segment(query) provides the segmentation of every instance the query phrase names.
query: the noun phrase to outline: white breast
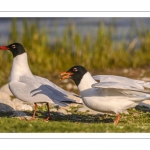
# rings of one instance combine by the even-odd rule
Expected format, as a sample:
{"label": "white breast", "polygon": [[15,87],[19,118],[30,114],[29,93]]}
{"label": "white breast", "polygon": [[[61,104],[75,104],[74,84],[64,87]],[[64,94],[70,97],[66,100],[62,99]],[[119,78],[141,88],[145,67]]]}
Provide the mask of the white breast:
{"label": "white breast", "polygon": [[34,77],[33,76],[33,75],[30,70],[28,64],[27,59],[27,55],[28,54],[24,53],[20,55],[18,55],[13,59],[13,63],[10,77],[10,81],[16,81],[16,80],[18,81],[20,76]]}

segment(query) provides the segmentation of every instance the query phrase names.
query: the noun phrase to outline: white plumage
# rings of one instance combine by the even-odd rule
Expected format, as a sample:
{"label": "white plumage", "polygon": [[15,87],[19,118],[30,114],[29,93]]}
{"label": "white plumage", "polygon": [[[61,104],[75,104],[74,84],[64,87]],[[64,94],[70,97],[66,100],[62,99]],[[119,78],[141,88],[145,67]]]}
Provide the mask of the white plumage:
{"label": "white plumage", "polygon": [[[36,103],[46,103],[48,108],[48,113],[49,111],[49,104],[57,105],[66,106],[71,103],[76,103],[76,100],[80,101],[80,97],[75,94],[66,91],[62,89],[47,79],[37,76],[33,75],[29,68],[27,59],[27,55],[22,45],[18,43],[14,43],[7,46],[0,46],[0,49],[5,50],[10,50],[13,54],[14,57],[11,72],[10,78],[9,87],[12,93],[18,98],[23,101],[31,103],[35,103],[35,109],[33,116],[33,120],[35,115],[37,105]],[[50,118],[50,114],[48,118],[49,119]]]}
{"label": "white plumage", "polygon": [[62,73],[61,75],[64,76],[62,79],[69,78],[73,79],[78,87],[79,90],[83,101],[85,105],[91,109],[102,112],[110,113],[114,113],[117,114],[117,118],[114,123],[117,124],[120,118],[120,113],[124,113],[130,108],[134,107],[140,103],[141,102],[147,99],[147,100],[150,99],[150,92],[149,90],[145,90],[145,88],[150,88],[150,83],[148,82],[137,80],[130,79],[125,77],[109,75],[100,75],[94,76],[92,77],[90,73],[86,71],[87,70],[83,67],[78,65],[78,66],[71,67],[68,71]]}

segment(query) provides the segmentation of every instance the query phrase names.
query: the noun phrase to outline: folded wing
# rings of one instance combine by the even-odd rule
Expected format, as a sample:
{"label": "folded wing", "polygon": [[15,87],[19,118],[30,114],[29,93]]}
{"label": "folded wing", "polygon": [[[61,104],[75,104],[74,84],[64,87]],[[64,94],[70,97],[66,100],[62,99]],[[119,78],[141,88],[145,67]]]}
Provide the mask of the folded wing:
{"label": "folded wing", "polygon": [[[18,88],[20,88],[24,91],[22,92],[16,92],[17,96],[21,98],[22,99],[27,100],[25,101],[29,100],[33,102],[52,102],[57,105],[66,106],[67,104],[74,103],[78,103],[77,100],[78,98],[80,101],[80,97],[77,96],[62,89],[53,83],[46,79],[36,76],[34,77],[36,78],[31,78],[27,77],[23,76],[25,77],[20,77],[20,85],[19,83]],[[71,96],[68,95],[70,94]]]}
{"label": "folded wing", "polygon": [[40,83],[46,87],[50,90],[54,92],[53,93],[61,98],[64,97],[63,101],[65,101],[69,103],[69,101],[75,102],[78,103],[76,102],[82,103],[82,101],[81,96],[77,95],[77,94],[66,91],[55,84],[49,80],[38,76],[35,76],[36,80]]}
{"label": "folded wing", "polygon": [[92,77],[96,80],[97,80],[101,81],[99,82],[108,83],[108,82],[113,83],[109,85],[113,85],[115,82],[117,87],[119,86],[119,83],[121,87],[119,88],[124,88],[122,87],[123,85],[126,89],[128,87],[129,89],[133,89],[144,90],[144,88],[150,88],[150,82],[145,82],[145,81],[130,79],[125,77],[110,75],[97,75]]}
{"label": "folded wing", "polygon": [[147,87],[147,88],[149,87],[149,83],[147,83],[144,81],[137,80],[133,80],[128,78],[116,76],[102,75],[96,75],[98,76],[94,76],[92,77],[96,80],[99,80],[100,82],[93,84],[92,87],[95,88],[109,89],[109,91],[116,90],[127,96],[132,97],[137,99],[138,96],[140,100],[142,97],[143,99],[147,98],[150,99],[150,90],[146,90],[143,88]]}

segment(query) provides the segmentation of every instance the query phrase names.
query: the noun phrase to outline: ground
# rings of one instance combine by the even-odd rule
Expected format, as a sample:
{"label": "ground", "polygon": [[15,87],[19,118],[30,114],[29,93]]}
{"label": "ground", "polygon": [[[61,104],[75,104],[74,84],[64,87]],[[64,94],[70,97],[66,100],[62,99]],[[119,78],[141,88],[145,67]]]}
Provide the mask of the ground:
{"label": "ground", "polygon": [[[113,122],[116,116],[117,115],[96,115],[88,114],[88,112],[76,113],[75,109],[70,111],[72,111],[72,114],[67,115],[59,114],[55,112],[51,112],[51,120],[47,121],[43,121],[43,117],[46,117],[46,112],[42,110],[38,110],[37,114],[36,119],[31,121],[27,120],[23,117],[10,117],[12,113],[1,113],[0,116],[0,132],[3,133],[142,133],[140,132],[145,133],[150,132],[150,108],[143,106],[136,106],[138,107],[129,110],[129,114],[122,114],[119,123],[115,126]],[[32,115],[32,112],[25,112],[29,115]]]}

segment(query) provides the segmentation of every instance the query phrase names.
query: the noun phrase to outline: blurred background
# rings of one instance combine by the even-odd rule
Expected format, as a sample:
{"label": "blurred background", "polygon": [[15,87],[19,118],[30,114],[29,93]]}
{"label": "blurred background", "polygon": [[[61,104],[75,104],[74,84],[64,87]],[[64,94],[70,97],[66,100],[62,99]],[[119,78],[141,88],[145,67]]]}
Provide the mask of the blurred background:
{"label": "blurred background", "polygon": [[[77,89],[72,80],[66,81],[60,81],[59,76],[60,72],[68,70],[72,66],[78,64],[85,66],[92,75],[101,74],[109,74],[120,75],[133,78],[138,78],[142,79],[150,76],[150,18],[99,18],[95,17],[91,18],[85,17],[87,18],[0,18],[0,45],[7,45],[16,42],[21,43],[25,48],[27,52],[29,65],[33,74],[47,78],[60,86],[69,90],[77,92]],[[0,86],[8,82],[13,58],[11,52],[7,51],[0,51]]]}

